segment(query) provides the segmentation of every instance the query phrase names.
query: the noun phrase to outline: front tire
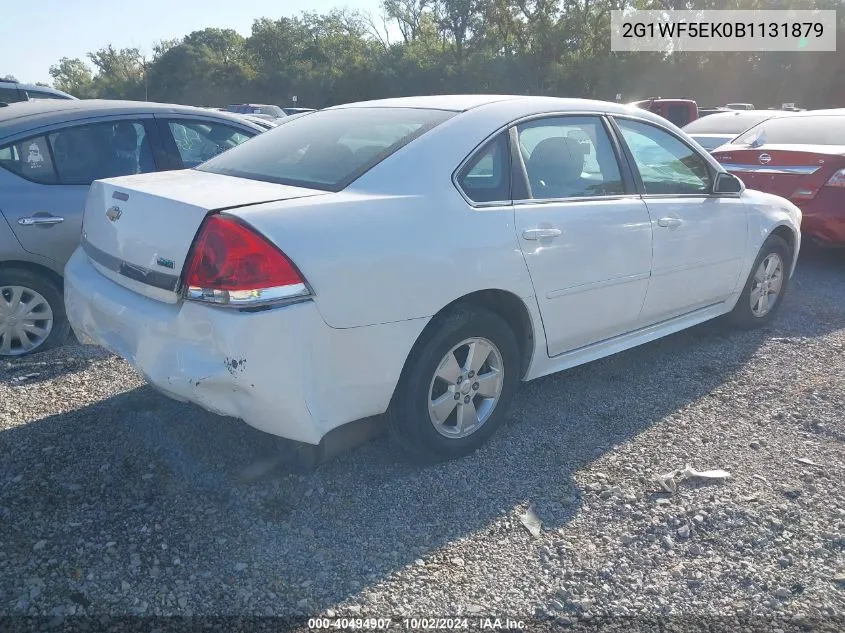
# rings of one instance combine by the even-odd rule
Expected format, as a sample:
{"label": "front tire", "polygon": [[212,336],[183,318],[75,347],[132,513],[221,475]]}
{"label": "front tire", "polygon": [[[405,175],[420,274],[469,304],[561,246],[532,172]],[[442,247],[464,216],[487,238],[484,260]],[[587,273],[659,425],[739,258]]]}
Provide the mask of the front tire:
{"label": "front tire", "polygon": [[69,327],[66,318],[61,289],[51,280],[27,269],[9,268],[0,270],[0,357],[5,359],[22,357],[35,352],[47,350],[63,343],[67,336]]}
{"label": "front tire", "polygon": [[468,455],[485,443],[503,423],[520,377],[520,355],[516,337],[507,322],[495,313],[472,305],[462,305],[435,319],[414,347],[401,376],[386,416],[391,436],[415,462],[430,463],[454,459]]}
{"label": "front tire", "polygon": [[733,325],[742,329],[752,329],[764,326],[771,322],[779,309],[788,286],[793,254],[786,241],[778,235],[771,235],[764,243],[751,269],[750,275],[733,311],[729,315],[729,320]]}

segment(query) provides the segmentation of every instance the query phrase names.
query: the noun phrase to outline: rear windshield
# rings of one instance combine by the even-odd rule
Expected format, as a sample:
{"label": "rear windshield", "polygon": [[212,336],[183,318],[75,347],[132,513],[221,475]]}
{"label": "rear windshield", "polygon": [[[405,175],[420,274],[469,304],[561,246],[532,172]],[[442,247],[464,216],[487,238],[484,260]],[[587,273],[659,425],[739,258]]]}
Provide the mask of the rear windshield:
{"label": "rear windshield", "polygon": [[249,179],[330,191],[340,191],[365,172],[405,145],[455,114],[447,111],[425,109],[372,107],[316,111],[297,118],[264,133],[200,165],[197,170]]}
{"label": "rear windshield", "polygon": [[704,136],[691,135],[694,140],[705,149],[709,151],[731,141],[734,135]]}
{"label": "rear windshield", "polygon": [[697,119],[684,126],[684,131],[690,134],[699,133],[721,133],[737,135],[757,124],[770,118],[772,114],[733,112],[713,114]]}
{"label": "rear windshield", "polygon": [[841,115],[807,116],[798,116],[794,115],[781,118],[770,119],[748,130],[732,142],[739,144],[752,144],[756,146],[767,144],[843,145],[845,145],[845,116]]}

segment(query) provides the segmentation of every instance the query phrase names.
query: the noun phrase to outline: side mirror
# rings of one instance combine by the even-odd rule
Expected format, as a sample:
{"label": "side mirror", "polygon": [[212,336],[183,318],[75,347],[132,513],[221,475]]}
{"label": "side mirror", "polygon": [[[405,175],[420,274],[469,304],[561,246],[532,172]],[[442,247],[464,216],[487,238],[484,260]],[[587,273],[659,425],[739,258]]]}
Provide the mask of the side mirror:
{"label": "side mirror", "polygon": [[713,188],[713,194],[736,194],[741,193],[744,189],[744,185],[740,179],[732,174],[728,173],[718,173]]}

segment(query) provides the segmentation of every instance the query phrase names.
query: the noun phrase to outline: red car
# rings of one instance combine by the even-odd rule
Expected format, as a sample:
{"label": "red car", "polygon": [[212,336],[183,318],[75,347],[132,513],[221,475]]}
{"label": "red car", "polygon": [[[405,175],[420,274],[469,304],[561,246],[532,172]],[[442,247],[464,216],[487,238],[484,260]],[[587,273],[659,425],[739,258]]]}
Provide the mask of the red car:
{"label": "red car", "polygon": [[771,118],[747,130],[730,143],[722,146],[713,152],[714,157],[728,170],[740,177],[748,188],[775,194],[788,199],[803,211],[802,234],[823,245],[834,246],[845,246],[845,109],[809,111]]}

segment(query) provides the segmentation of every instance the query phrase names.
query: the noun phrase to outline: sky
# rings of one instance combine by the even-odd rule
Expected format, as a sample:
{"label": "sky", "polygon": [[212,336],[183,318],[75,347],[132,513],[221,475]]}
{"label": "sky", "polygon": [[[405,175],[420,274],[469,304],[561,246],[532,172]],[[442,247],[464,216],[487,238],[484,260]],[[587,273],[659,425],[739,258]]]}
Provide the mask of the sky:
{"label": "sky", "polygon": [[156,41],[181,37],[193,31],[208,27],[231,28],[245,36],[249,35],[254,20],[263,17],[276,18],[296,15],[305,10],[324,13],[334,8],[345,7],[378,13],[380,0],[248,0],[242,3],[235,0],[147,0],[122,3],[117,0],[0,0],[0,11],[3,35],[0,39],[0,77],[10,74],[25,83],[52,82],[48,69],[63,57],[86,59],[87,53],[111,44],[117,48],[136,47],[149,56]]}

